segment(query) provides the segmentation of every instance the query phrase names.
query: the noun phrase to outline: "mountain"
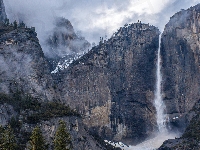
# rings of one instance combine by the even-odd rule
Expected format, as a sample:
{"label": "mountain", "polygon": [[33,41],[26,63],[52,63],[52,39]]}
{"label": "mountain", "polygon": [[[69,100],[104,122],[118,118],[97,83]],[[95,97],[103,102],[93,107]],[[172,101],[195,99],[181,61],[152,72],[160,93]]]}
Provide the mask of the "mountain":
{"label": "mountain", "polygon": [[[28,142],[31,132],[35,126],[39,126],[44,137],[49,150],[53,149],[53,140],[60,120],[64,121],[71,136],[72,145],[74,150],[85,149],[95,149],[100,150],[109,149],[118,149],[104,142],[104,140],[121,141],[127,144],[136,144],[143,141],[154,134],[158,129],[156,121],[156,110],[154,104],[154,95],[156,79],[156,66],[159,43],[159,38],[160,32],[156,27],[140,22],[126,25],[113,34],[111,38],[107,40],[100,39],[100,43],[85,54],[90,46],[89,42],[82,37],[76,34],[70,21],[64,18],[57,18],[55,21],[55,27],[51,34],[46,42],[46,46],[50,52],[43,51],[40,45],[34,27],[27,28],[25,24],[15,22],[10,25],[6,17],[5,8],[1,0],[0,5],[1,9],[0,14],[1,19],[0,28],[0,123],[5,129],[8,124],[13,128],[17,139],[18,149],[24,149],[28,146]],[[168,123],[173,131],[177,131],[184,132],[182,137],[172,140],[165,141],[159,149],[188,149],[190,148],[199,149],[199,116],[200,112],[199,108],[199,91],[200,87],[199,76],[199,51],[200,47],[199,38],[200,22],[199,18],[200,10],[200,4],[187,10],[182,10],[174,15],[166,26],[161,38],[162,76],[163,80],[162,84],[163,98],[169,118]]]}
{"label": "mountain", "polygon": [[[184,150],[189,149],[200,149],[199,144],[200,140],[199,135],[199,126],[200,120],[199,116],[200,112],[199,105],[200,95],[199,91],[200,87],[200,79],[199,75],[200,71],[199,67],[200,61],[199,57],[200,55],[200,44],[199,40],[200,32],[200,4],[197,5],[186,10],[182,10],[171,17],[169,23],[165,27],[162,37],[161,53],[163,60],[162,65],[163,77],[163,81],[164,100],[167,105],[167,111],[172,121],[172,128],[174,126],[180,130],[184,131],[183,135],[179,138],[172,140],[166,140],[160,148],[161,150],[170,149]],[[176,116],[176,119],[172,118]]]}
{"label": "mountain", "polygon": [[[60,102],[59,95],[56,90],[55,82],[51,74],[51,72],[48,59],[44,54],[40,45],[34,28],[27,28],[23,22],[19,24],[15,21],[14,23],[2,22],[0,26],[0,128],[2,125],[5,129],[9,124],[14,131],[14,132],[17,143],[17,149],[20,150],[26,147],[32,131],[35,126],[39,126],[42,132],[49,150],[53,149],[53,141],[58,125],[59,120],[63,120],[66,124],[71,137],[71,141],[74,149],[95,149],[99,150],[110,149],[114,149],[112,145],[106,144],[102,139],[93,136],[88,133],[80,115],[74,110]],[[1,10],[1,14],[5,14],[5,10],[3,6],[3,1],[0,1],[2,6]],[[1,132],[0,137],[1,139]]]}
{"label": "mountain", "polygon": [[49,50],[50,51],[44,55],[49,59],[47,60],[49,60],[52,73],[56,73],[57,71],[62,70],[68,67],[70,63],[78,58],[88,51],[90,47],[90,44],[83,36],[79,35],[76,34],[73,27],[70,22],[70,21],[64,18],[56,18],[54,22],[55,22],[55,27],[52,32],[47,41],[46,42],[46,48],[47,46]]}
{"label": "mountain", "polygon": [[[200,79],[199,75],[200,71],[199,66],[200,62],[199,57],[200,56],[199,29],[200,24],[199,21],[200,5],[195,5],[197,6],[191,8],[187,10],[183,10],[177,13],[172,17],[170,19],[169,23],[165,27],[162,37],[161,52],[162,58],[163,86],[164,100],[167,106],[167,113],[172,116],[171,119],[175,116],[180,118],[175,122],[178,126],[184,125],[185,117],[195,104],[200,98],[199,87],[200,89]],[[181,121],[178,123],[179,119]]]}
{"label": "mountain", "polygon": [[160,33],[156,27],[139,22],[121,28],[107,41],[101,40],[98,46],[94,47],[86,54],[72,63],[68,68],[60,72],[58,76],[60,80],[58,84],[58,91],[61,91],[61,101],[66,104],[75,109],[79,112],[84,115],[84,123],[88,126],[92,133],[96,132],[106,139],[115,140],[120,140],[128,142],[138,142],[145,139],[148,136],[156,129],[155,109],[153,105],[153,97],[155,78],[155,63],[158,46],[159,35]]}
{"label": "mountain", "polygon": [[50,101],[54,99],[54,95],[55,95],[53,87],[53,81],[48,68],[48,63],[44,56],[43,52],[40,46],[39,41],[36,36],[37,35],[34,30],[34,28],[19,27],[15,29],[15,27],[11,25],[7,26],[1,26],[0,29],[1,31],[5,30],[5,33],[1,32],[0,41],[0,59],[1,63],[0,72],[0,93],[12,94],[18,92],[28,93],[35,98],[39,99],[43,101],[48,100]]}

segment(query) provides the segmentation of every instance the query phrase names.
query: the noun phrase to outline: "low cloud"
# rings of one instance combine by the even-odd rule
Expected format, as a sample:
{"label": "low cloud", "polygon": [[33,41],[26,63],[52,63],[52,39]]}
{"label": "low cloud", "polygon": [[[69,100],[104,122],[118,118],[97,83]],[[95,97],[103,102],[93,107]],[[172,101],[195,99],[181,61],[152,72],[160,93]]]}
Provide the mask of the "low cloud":
{"label": "low cloud", "polygon": [[29,26],[35,26],[41,43],[42,44],[47,37],[48,33],[54,28],[53,20],[57,17],[64,17],[70,20],[76,31],[81,31],[82,35],[86,37],[86,38],[90,43],[99,41],[99,37],[105,37],[106,34],[109,38],[120,26],[122,26],[126,23],[133,23],[138,21],[136,20],[140,20],[145,23],[149,23],[158,27],[161,31],[164,29],[164,25],[168,22],[170,17],[175,13],[182,9],[186,9],[198,3],[197,0],[156,0],[124,0],[123,2],[120,0],[82,0],[78,1],[70,0],[18,0],[4,0],[6,11],[8,16],[11,21],[18,20],[22,20]]}

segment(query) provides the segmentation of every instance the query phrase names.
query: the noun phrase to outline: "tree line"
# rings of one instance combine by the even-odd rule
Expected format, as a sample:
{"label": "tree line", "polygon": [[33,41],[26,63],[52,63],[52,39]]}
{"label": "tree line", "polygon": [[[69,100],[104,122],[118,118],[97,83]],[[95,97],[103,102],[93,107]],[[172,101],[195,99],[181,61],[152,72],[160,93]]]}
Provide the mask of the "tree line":
{"label": "tree line", "polygon": [[[54,150],[70,150],[72,149],[72,145],[70,133],[67,130],[65,122],[63,120],[59,120],[59,125],[55,135],[53,143],[54,145]],[[13,131],[9,124],[6,128],[0,126],[0,150],[16,150],[17,148],[17,142]],[[27,145],[27,149],[30,150],[46,150],[48,149],[48,145],[47,147],[45,140],[39,127],[37,125],[33,130],[29,141]]]}

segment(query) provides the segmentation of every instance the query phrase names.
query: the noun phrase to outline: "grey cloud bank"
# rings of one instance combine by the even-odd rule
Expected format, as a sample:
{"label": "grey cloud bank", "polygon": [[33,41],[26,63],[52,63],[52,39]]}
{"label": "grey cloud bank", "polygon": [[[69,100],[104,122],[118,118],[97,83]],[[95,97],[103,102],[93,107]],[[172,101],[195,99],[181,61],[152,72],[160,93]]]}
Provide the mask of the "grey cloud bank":
{"label": "grey cloud bank", "polygon": [[42,46],[49,33],[53,30],[54,26],[53,22],[56,17],[64,17],[70,20],[76,31],[81,31],[82,35],[86,37],[89,42],[98,42],[100,37],[105,37],[106,34],[109,38],[120,26],[122,26],[126,23],[130,23],[137,22],[137,20],[157,26],[162,31],[164,28],[164,26],[172,15],[182,9],[186,9],[198,3],[200,1],[198,0],[137,0],[80,0],[76,1],[72,0],[18,0],[4,0],[5,5],[8,18],[12,21],[17,20],[22,20],[29,26],[35,26],[39,37]]}

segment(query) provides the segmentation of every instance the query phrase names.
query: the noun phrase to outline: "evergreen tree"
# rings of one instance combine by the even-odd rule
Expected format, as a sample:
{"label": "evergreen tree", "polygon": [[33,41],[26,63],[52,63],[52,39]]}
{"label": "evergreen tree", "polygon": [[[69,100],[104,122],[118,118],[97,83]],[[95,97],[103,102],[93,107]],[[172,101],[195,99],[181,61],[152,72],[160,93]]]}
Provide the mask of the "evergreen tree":
{"label": "evergreen tree", "polygon": [[40,129],[39,127],[35,127],[32,132],[32,135],[31,135],[29,143],[31,145],[27,148],[30,150],[45,150],[45,142]]}
{"label": "evergreen tree", "polygon": [[2,149],[3,139],[4,128],[0,125],[0,149]]}
{"label": "evergreen tree", "polygon": [[8,129],[3,129],[1,128],[0,130],[4,133],[1,133],[1,140],[0,149],[3,150],[15,150],[17,147],[16,141],[14,135],[13,131],[9,125],[7,128]]}
{"label": "evergreen tree", "polygon": [[69,132],[67,130],[65,122],[61,120],[59,123],[59,126],[56,132],[55,138],[54,141],[54,150],[71,150],[72,146],[71,148],[71,138]]}

